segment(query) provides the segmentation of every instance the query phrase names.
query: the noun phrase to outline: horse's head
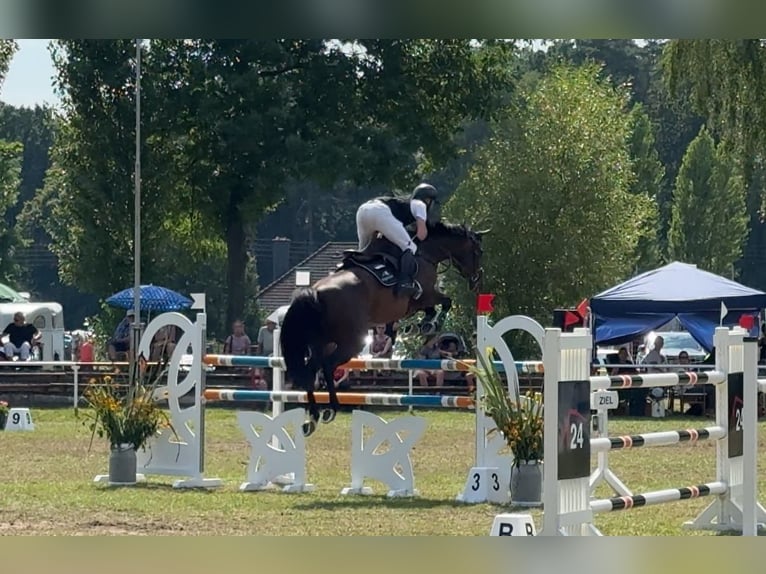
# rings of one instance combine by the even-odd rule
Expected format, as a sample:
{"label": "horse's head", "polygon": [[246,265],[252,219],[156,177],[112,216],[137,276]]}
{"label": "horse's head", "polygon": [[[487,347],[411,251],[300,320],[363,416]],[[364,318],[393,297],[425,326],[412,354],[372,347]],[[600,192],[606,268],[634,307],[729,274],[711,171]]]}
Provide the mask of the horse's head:
{"label": "horse's head", "polygon": [[440,222],[429,227],[429,237],[434,243],[439,245],[439,249],[443,252],[444,259],[449,259],[458,270],[462,276],[468,280],[469,288],[473,291],[478,290],[483,274],[481,263],[483,253],[482,246],[482,237],[488,231],[474,231],[464,225],[454,225]]}

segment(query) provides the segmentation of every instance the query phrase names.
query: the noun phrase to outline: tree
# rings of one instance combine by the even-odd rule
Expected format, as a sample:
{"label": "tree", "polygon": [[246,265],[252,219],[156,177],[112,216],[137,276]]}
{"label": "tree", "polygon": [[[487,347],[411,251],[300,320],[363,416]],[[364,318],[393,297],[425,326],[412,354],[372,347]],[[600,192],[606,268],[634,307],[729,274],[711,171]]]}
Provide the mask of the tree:
{"label": "tree", "polygon": [[643,193],[630,193],[634,180],[628,147],[630,119],[627,109],[628,96],[624,89],[615,89],[599,76],[599,68],[593,64],[578,68],[567,65],[553,68],[531,90],[519,93],[503,121],[496,123],[489,143],[479,152],[477,162],[445,208],[445,214],[456,218],[468,213],[474,225],[493,229],[485,238],[484,291],[496,293],[496,310],[499,315],[523,313],[548,323],[554,307],[573,304],[623,278],[636,264],[638,243],[651,212],[650,200]]}
{"label": "tree", "polygon": [[636,249],[637,257],[634,272],[640,273],[657,267],[660,262],[659,234],[659,217],[658,202],[661,191],[665,171],[657,153],[651,120],[638,103],[632,110],[630,116],[628,149],[632,160],[634,178],[630,191],[646,200],[646,214]]}
{"label": "tree", "polygon": [[308,204],[333,203],[325,197],[329,190],[353,189],[358,185],[383,185],[398,182],[404,189],[413,186],[419,163],[427,171],[444,162],[454,152],[452,136],[466,118],[486,116],[493,108],[498,89],[507,87],[506,58],[510,46],[494,44],[475,49],[468,41],[386,40],[361,40],[340,44],[317,40],[225,41],[221,40],[159,41],[152,49],[162,61],[164,92],[174,97],[173,125],[168,138],[180,143],[187,161],[185,178],[191,188],[202,190],[201,208],[212,228],[225,240],[227,264],[227,319],[234,320],[244,309],[248,229],[282,201],[289,181],[310,181],[316,185],[306,187]]}
{"label": "tree", "polygon": [[[0,139],[0,221],[2,225],[0,229],[0,277],[12,277],[18,273],[18,269],[14,263],[14,250],[19,242],[12,211],[18,200],[20,178],[22,145]],[[0,85],[1,87],[12,58],[18,47],[14,40],[0,40]]]}
{"label": "tree", "polygon": [[709,271],[733,277],[734,265],[741,255],[747,232],[748,219],[745,207],[745,188],[741,172],[724,144],[716,145],[707,129],[703,128],[687,150],[675,184],[668,246],[670,258],[696,264]]}
{"label": "tree", "polygon": [[766,102],[762,97],[766,83],[766,47],[761,39],[720,40],[674,40],[667,43],[663,53],[663,65],[667,84],[672,93],[679,94],[693,103],[696,110],[707,118],[707,126],[712,136],[720,141],[726,140],[739,162],[747,193],[748,237],[738,267],[742,282],[759,288],[766,288],[766,266],[763,254],[766,249],[766,226],[763,216],[766,189],[763,185],[762,168],[764,157],[763,150],[766,143]]}

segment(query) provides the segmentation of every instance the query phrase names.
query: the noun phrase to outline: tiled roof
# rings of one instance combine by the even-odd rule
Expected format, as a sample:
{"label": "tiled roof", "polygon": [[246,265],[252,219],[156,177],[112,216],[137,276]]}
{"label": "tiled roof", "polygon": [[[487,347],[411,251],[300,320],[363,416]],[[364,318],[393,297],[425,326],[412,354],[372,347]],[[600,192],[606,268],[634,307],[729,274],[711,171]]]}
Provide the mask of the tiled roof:
{"label": "tiled roof", "polygon": [[333,271],[341,259],[343,250],[356,249],[358,242],[327,242],[323,246],[258,292],[256,298],[258,306],[268,314],[281,306],[289,304],[292,295],[296,287],[296,271],[309,271],[311,284]]}

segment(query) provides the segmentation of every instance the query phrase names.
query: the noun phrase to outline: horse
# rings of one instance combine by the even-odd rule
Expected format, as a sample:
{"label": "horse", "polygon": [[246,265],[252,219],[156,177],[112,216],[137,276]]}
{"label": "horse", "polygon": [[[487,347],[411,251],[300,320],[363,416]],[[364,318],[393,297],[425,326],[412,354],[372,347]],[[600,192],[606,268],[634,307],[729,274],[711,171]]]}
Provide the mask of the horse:
{"label": "horse", "polygon": [[286,371],[286,380],[307,392],[309,419],[303,424],[302,433],[309,437],[315,430],[321,417],[314,396],[314,389],[317,372],[321,369],[329,394],[329,409],[322,409],[321,422],[326,423],[333,421],[339,407],[333,376],[335,369],[358,355],[364,345],[364,339],[371,325],[388,323],[410,317],[421,311],[425,312],[421,332],[435,330],[436,306],[440,307],[439,316],[445,316],[453,303],[437,286],[438,266],[447,260],[467,280],[470,290],[477,291],[482,277],[482,235],[488,231],[474,231],[466,226],[437,222],[429,225],[426,239],[418,243],[416,258],[418,269],[415,278],[422,291],[412,297],[398,296],[394,293],[397,271],[383,262],[398,262],[398,249],[386,239],[378,237],[362,252],[346,252],[344,260],[337,269],[311,286],[296,289],[281,325],[281,345]]}

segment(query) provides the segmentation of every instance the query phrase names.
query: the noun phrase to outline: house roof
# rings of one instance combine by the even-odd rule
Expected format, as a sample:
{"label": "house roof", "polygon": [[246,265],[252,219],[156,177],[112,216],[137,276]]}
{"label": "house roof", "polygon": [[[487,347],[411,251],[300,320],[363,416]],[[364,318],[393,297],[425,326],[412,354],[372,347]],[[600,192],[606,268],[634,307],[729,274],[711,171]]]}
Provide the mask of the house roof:
{"label": "house roof", "polygon": [[260,308],[269,313],[274,311],[281,306],[289,304],[293,293],[296,287],[296,271],[309,271],[311,284],[332,272],[340,261],[344,250],[357,248],[357,242],[327,242],[313,253],[259,291],[256,295],[256,300]]}

